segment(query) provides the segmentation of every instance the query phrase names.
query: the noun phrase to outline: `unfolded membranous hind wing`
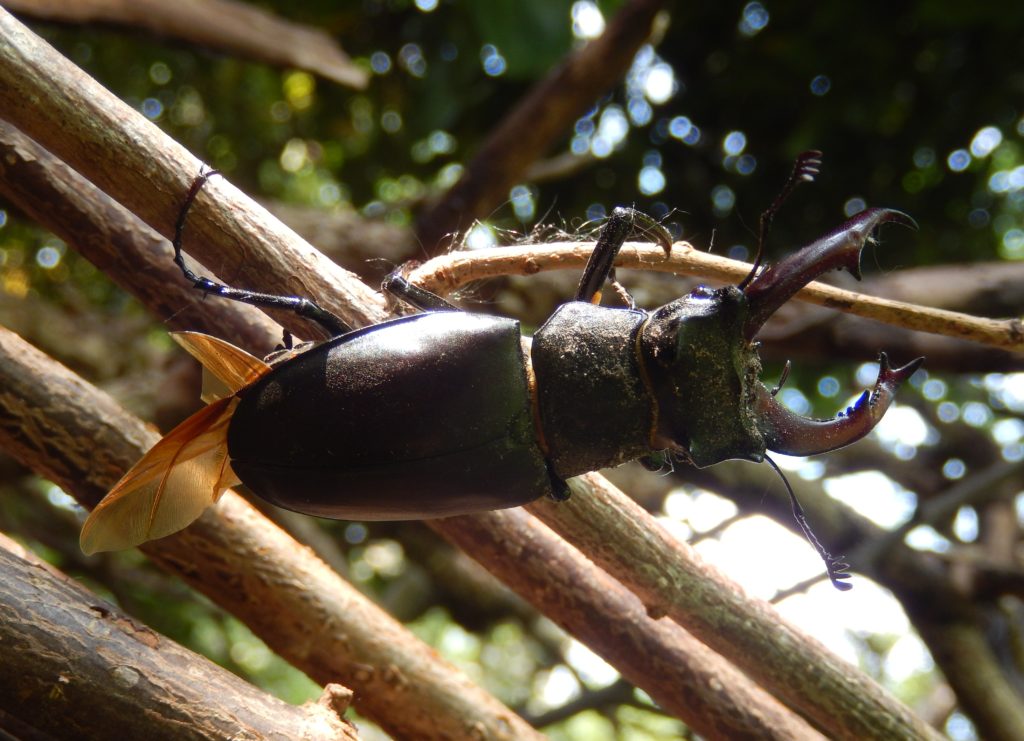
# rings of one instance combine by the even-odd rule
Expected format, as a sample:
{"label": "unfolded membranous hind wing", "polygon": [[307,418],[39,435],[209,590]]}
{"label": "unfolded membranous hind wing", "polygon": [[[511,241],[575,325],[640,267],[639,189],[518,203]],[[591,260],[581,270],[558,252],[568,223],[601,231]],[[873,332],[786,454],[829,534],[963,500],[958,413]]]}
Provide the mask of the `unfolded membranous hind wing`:
{"label": "unfolded membranous hind wing", "polygon": [[204,370],[202,396],[203,401],[209,403],[233,394],[254,382],[271,369],[270,365],[241,349],[225,341],[212,336],[196,332],[176,332],[171,334],[172,338],[202,364]]}
{"label": "unfolded membranous hind wing", "polygon": [[112,489],[87,518],[80,537],[80,545],[84,553],[124,549],[177,532],[191,523],[227,489],[240,482],[230,466],[227,445],[227,429],[238,403],[236,392],[254,382],[271,369],[268,364],[227,342],[201,333],[172,333],[173,338],[204,365],[203,399],[210,404],[192,415],[160,440]]}
{"label": "unfolded membranous hind wing", "polygon": [[85,554],[129,548],[181,530],[190,524],[228,488],[239,483],[228,460],[227,429],[239,400],[232,396],[220,400],[201,409],[172,430],[147,452],[100,502],[85,521],[79,542]]}

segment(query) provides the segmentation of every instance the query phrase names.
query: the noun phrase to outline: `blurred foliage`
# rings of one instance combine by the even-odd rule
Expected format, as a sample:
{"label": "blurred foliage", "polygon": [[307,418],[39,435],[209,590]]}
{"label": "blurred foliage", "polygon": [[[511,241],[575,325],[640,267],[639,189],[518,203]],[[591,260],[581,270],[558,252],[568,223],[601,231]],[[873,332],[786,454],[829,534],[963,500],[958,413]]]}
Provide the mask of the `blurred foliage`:
{"label": "blurred foliage", "polygon": [[[865,271],[954,262],[1024,259],[1024,4],[987,2],[729,3],[704,2],[673,4],[658,44],[641,51],[627,80],[594,105],[550,154],[572,151],[594,161],[545,182],[522,183],[488,220],[495,228],[527,231],[538,221],[574,229],[623,202],[667,219],[678,234],[717,252],[743,258],[754,245],[758,215],[773,200],[795,154],[810,147],[825,151],[825,169],[815,185],[799,189],[777,219],[768,252],[778,255],[825,232],[865,204],[895,207],[912,214],[922,227],[916,235],[893,232],[865,261]],[[328,209],[348,207],[402,226],[452,182],[486,136],[529,87],[595,28],[599,9],[609,18],[619,4],[534,0],[467,3],[391,0],[284,2],[258,3],[285,17],[327,29],[374,75],[366,92],[347,91],[297,70],[279,70],[119,29],[32,25],[36,30],[106,86],[253,195]],[[5,210],[0,211],[0,272],[5,316],[24,310],[26,296],[57,304],[65,312],[113,317],[139,312],[98,273],[59,242]],[[519,620],[498,620],[474,634],[453,623],[450,610],[437,606],[416,616],[415,628],[511,704],[533,708],[565,644],[561,638],[540,639]],[[1010,460],[1024,455],[1024,385],[1014,377],[943,378],[923,373],[907,396],[925,430],[916,441],[897,436],[884,444],[901,461],[940,441],[943,424],[964,424],[981,431]],[[132,591],[135,610],[163,631],[295,701],[316,691],[258,643],[245,629],[201,600],[174,599],[149,584]],[[610,716],[590,710],[559,726],[556,738],[671,737],[679,728],[639,700]],[[822,360],[794,373],[788,404],[831,415],[845,391],[863,384],[864,370]],[[409,563],[400,549],[389,556],[372,531],[343,546],[358,585],[381,599]],[[120,571],[159,576],[130,554],[105,557]],[[864,641],[863,656],[881,663],[876,674],[885,680],[884,659],[891,646]],[[119,327],[106,348],[130,353],[132,328]],[[167,359],[149,347],[145,367],[157,371]],[[75,370],[104,383],[113,379],[75,361]],[[908,696],[921,697],[920,676],[903,680]],[[961,463],[942,473],[952,481],[970,472]],[[577,691],[591,685],[575,675]]]}

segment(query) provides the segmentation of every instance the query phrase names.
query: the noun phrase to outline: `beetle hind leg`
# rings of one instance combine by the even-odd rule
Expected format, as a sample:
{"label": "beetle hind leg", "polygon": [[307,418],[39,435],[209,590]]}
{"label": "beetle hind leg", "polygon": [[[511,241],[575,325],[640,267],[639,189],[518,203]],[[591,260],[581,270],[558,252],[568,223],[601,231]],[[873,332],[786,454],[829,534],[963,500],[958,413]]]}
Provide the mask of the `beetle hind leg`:
{"label": "beetle hind leg", "polygon": [[550,483],[552,488],[547,497],[553,501],[558,502],[564,502],[569,500],[571,496],[571,491],[567,482],[556,474],[550,461],[545,460],[547,470]]}
{"label": "beetle hind leg", "polygon": [[233,288],[198,275],[185,265],[182,253],[182,237],[187,216],[197,196],[210,177],[220,173],[216,170],[207,170],[203,169],[194,180],[186,197],[175,224],[175,231],[172,243],[174,251],[174,262],[181,270],[185,278],[192,283],[193,287],[205,293],[256,306],[275,308],[290,311],[304,318],[314,321],[326,330],[330,336],[337,336],[350,331],[351,327],[338,317],[309,299],[295,296],[283,296]]}

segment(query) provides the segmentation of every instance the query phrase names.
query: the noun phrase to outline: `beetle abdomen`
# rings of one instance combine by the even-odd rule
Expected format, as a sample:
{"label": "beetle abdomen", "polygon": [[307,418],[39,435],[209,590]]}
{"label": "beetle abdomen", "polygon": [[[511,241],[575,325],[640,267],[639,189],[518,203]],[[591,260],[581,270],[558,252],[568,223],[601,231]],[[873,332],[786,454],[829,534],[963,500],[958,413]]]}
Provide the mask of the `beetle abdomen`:
{"label": "beetle abdomen", "polygon": [[227,436],[231,465],[241,480],[259,496],[279,506],[314,515],[339,519],[422,519],[516,506],[551,492],[545,461],[537,442],[517,321],[456,312],[433,312],[398,319],[343,335],[282,364],[243,392]]}
{"label": "beetle abdomen", "polygon": [[637,336],[648,314],[643,311],[607,308],[577,301],[562,305],[534,335],[532,363],[537,382],[538,408],[550,460],[557,475],[564,478],[605,467],[618,465],[649,453],[654,413],[654,401],[643,381],[636,348]]}

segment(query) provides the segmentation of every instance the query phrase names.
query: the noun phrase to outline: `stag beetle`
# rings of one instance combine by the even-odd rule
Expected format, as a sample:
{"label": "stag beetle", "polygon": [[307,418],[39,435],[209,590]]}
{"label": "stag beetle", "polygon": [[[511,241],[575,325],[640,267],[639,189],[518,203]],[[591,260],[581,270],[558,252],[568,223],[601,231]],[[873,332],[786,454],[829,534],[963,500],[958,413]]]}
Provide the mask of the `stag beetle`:
{"label": "stag beetle", "polygon": [[[286,308],[320,322],[334,338],[273,366],[215,338],[187,333],[179,338],[226,387],[203,397],[212,402],[166,436],[117,484],[86,521],[80,541],[85,552],[125,547],[174,532],[191,522],[228,487],[241,482],[270,503],[306,514],[339,519],[391,520],[441,517],[521,505],[542,496],[567,498],[566,478],[639,458],[652,469],[681,460],[703,468],[732,458],[763,462],[767,451],[806,456],[837,449],[866,435],[885,413],[898,386],[920,366],[922,358],[894,369],[883,352],[876,385],[836,420],[811,420],[788,411],[761,382],[756,336],[765,321],[803,286],[831,268],[845,268],[859,278],[860,252],[874,229],[885,221],[914,226],[910,217],[891,209],[869,209],[775,265],[759,269],[767,229],[776,210],[794,186],[816,175],[820,152],[802,154],[782,193],[762,217],[758,259],[740,285],[714,289],[702,286],[653,312],[597,305],[619,249],[633,228],[646,229],[670,254],[673,240],[663,225],[632,209],[616,208],[602,230],[573,300],[560,306],[533,337],[532,350],[524,350],[517,320],[468,313],[392,273],[382,288],[422,312],[354,330],[310,300],[240,291],[198,276],[184,265],[180,235],[187,212],[210,172],[197,177],[180,212],[174,242],[176,263],[198,290],[251,304]],[[844,589],[845,567],[815,540],[793,497],[797,520],[826,562],[832,582]]]}

